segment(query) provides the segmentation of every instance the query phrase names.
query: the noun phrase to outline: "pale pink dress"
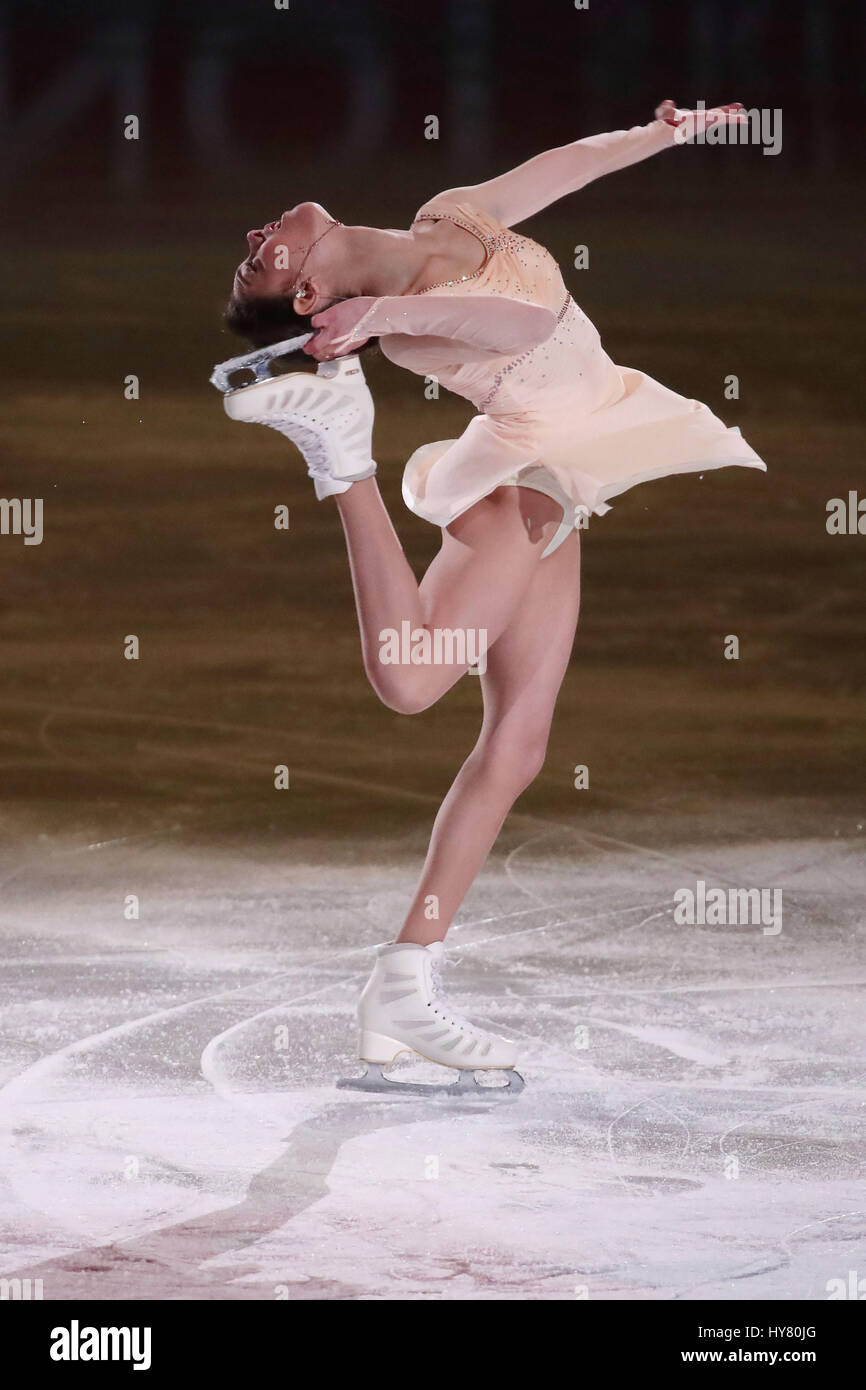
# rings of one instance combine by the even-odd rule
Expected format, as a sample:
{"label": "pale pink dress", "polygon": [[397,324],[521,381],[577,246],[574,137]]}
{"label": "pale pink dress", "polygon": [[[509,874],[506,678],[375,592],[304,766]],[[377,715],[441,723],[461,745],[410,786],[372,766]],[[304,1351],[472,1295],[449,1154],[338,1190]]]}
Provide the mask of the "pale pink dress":
{"label": "pale pink dress", "polygon": [[404,470],[403,495],[408,508],[429,521],[443,527],[502,484],[520,482],[551,495],[563,505],[562,524],[544,553],[549,555],[587,515],[607,512],[610,498],[643,481],[673,474],[737,465],[765,470],[766,466],[735,427],[729,428],[702,403],[683,397],[636,369],[617,366],[604,351],[596,328],[570,296],[554,258],[538,243],[503,227],[472,205],[442,194],[421,207],[416,219],[445,218],[475,234],[484,257],[478,271],[460,281],[434,286],[418,295],[378,299],[360,321],[357,332],[379,333],[382,351],[391,361],[418,374],[435,377],[443,386],[472,402],[479,411],[459,439],[430,443],[414,451]]}

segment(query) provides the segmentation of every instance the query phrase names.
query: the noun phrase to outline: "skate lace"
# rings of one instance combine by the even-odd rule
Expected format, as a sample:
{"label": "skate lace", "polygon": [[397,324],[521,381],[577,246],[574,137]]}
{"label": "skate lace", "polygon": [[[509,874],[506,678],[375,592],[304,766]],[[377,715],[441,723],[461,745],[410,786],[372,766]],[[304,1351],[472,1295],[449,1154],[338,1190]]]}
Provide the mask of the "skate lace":
{"label": "skate lace", "polygon": [[326,442],[318,428],[301,421],[296,417],[287,415],[282,422],[290,429],[292,439],[303,454],[311,476],[324,476],[328,469],[328,451]]}
{"label": "skate lace", "polygon": [[442,976],[443,972],[443,964],[452,969],[458,962],[445,959],[444,961],[431,960],[431,992],[434,1009],[445,1022],[476,1038],[485,1038],[489,1035],[454,1010],[445,995]]}

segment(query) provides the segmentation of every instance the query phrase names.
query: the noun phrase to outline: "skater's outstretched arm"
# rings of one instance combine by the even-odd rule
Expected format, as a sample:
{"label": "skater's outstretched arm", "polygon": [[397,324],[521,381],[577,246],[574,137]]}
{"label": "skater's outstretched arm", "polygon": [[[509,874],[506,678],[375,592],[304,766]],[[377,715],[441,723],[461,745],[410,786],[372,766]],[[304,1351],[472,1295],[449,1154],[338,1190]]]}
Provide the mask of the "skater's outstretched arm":
{"label": "skater's outstretched arm", "polygon": [[478,185],[452,189],[439,196],[468,203],[506,226],[517,224],[561,198],[578,190],[597,178],[635,163],[678,143],[676,131],[682,125],[692,139],[699,129],[720,121],[738,122],[744,118],[742,107],[735,103],[701,112],[691,112],[676,108],[673,102],[663,102],[656,111],[657,119],[646,125],[591,136],[540,154],[502,175]]}
{"label": "skater's outstretched arm", "polygon": [[311,323],[318,331],[303,350],[320,361],[356,349],[370,337],[400,334],[447,341],[468,359],[477,360],[527,351],[545,341],[556,327],[556,314],[544,306],[493,295],[406,295],[375,298],[363,296],[339,302],[313,317]]}

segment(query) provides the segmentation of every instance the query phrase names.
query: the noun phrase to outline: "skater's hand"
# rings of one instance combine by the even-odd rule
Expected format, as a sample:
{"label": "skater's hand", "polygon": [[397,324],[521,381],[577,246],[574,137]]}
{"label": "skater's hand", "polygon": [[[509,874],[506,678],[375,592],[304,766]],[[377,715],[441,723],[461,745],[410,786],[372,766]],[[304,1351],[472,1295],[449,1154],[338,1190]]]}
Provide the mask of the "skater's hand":
{"label": "skater's hand", "polygon": [[310,318],[312,327],[318,330],[304,348],[304,352],[320,361],[330,360],[346,354],[349,350],[356,350],[369,340],[367,336],[355,337],[353,331],[376,300],[370,296],[359,296],[333,305]]}
{"label": "skater's hand", "polygon": [[674,127],[682,127],[682,139],[690,139],[711,126],[719,124],[732,125],[741,124],[748,119],[742,104],[737,102],[703,110],[678,109],[672,100],[666,99],[656,108],[655,117]]}

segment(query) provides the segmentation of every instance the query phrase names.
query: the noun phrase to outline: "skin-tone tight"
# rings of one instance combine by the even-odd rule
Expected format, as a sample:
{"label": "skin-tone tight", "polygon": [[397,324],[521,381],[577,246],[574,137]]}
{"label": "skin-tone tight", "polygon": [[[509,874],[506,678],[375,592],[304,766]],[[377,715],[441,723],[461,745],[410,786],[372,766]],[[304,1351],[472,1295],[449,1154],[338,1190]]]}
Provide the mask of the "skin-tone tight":
{"label": "skin-tone tight", "polygon": [[358,482],[336,499],[346,539],[366,674],[383,703],[398,712],[413,715],[431,706],[467,671],[466,664],[382,664],[381,633],[409,621],[412,630],[486,630],[486,672],[481,675],[484,714],[478,741],[458,773],[437,814],[422,874],[398,941],[424,944],[443,939],[462,901],[494,843],[510,807],[538,774],[543,764],[556,698],[570,658],[579,611],[579,536],[575,531],[547,559],[540,558],[561,519],[561,508],[544,494],[517,486],[501,486],[442,530],[442,545],[419,585],[409,565],[373,478]]}

